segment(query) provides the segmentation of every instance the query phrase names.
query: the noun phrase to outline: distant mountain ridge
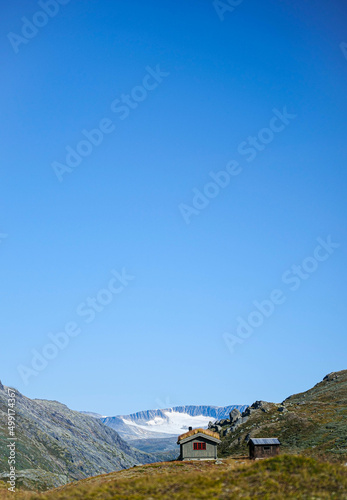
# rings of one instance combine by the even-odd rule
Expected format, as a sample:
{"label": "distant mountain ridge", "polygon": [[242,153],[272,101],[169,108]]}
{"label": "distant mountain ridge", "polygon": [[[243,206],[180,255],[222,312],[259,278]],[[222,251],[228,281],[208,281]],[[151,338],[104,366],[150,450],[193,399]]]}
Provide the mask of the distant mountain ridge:
{"label": "distant mountain ridge", "polygon": [[101,418],[101,421],[118,432],[123,439],[127,440],[150,439],[174,437],[187,430],[189,426],[196,427],[207,427],[210,421],[218,420],[229,417],[229,413],[235,408],[242,412],[249,406],[245,405],[231,405],[222,407],[203,405],[188,405],[184,406],[177,406],[169,408],[141,411],[127,415],[121,415]]}
{"label": "distant mountain ridge", "polygon": [[197,405],[187,405],[183,406],[178,406],[162,409],[149,410],[145,411],[141,411],[128,415],[119,415],[118,418],[126,418],[127,420],[138,421],[142,420],[145,421],[151,420],[157,416],[166,417],[165,412],[170,411],[172,412],[185,413],[191,416],[206,416],[217,419],[227,418],[232,410],[236,408],[241,412],[245,410],[248,405],[232,405],[221,407],[217,406],[203,405],[195,406]]}

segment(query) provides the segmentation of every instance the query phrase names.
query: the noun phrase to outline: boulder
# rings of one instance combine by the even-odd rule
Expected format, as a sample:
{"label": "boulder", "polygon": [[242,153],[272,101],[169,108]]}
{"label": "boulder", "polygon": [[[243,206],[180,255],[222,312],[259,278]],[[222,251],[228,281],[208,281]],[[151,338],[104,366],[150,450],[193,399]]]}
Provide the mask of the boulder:
{"label": "boulder", "polygon": [[268,410],[271,404],[265,401],[259,400],[260,401],[256,401],[250,406],[242,413],[242,417],[246,417],[245,416],[249,417],[253,411],[260,409],[265,412]]}
{"label": "boulder", "polygon": [[283,407],[285,406],[280,406],[277,410],[277,411],[282,412],[288,412],[287,408]]}
{"label": "boulder", "polygon": [[251,406],[252,409],[258,409],[264,407],[264,405],[267,405],[267,402],[266,401],[258,400],[260,401],[255,401]]}
{"label": "boulder", "polygon": [[241,417],[241,412],[236,408],[234,408],[229,414],[231,424],[232,423],[234,423],[237,419]]}

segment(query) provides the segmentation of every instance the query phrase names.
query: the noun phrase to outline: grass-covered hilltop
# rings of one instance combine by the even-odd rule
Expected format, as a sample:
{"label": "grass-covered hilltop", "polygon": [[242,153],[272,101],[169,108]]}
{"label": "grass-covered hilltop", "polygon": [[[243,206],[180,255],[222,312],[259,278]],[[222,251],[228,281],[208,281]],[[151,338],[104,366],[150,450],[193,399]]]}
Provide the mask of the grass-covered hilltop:
{"label": "grass-covered hilltop", "polygon": [[[216,462],[165,462],[135,467],[130,469],[86,479],[40,494],[21,492],[17,497],[24,500],[93,500],[97,499],[118,500],[206,500],[249,499],[258,498],[270,500],[299,499],[330,499],[343,500],[347,499],[347,468],[342,465],[322,462],[307,457],[283,455],[275,458],[257,461],[228,459]],[[0,489],[0,500],[13,498],[12,494]]]}
{"label": "grass-covered hilltop", "polygon": [[[237,410],[232,410],[230,418],[219,421],[209,426],[213,430],[219,432],[222,440],[218,450],[219,457],[218,461],[160,462],[133,466],[129,463],[128,468],[75,481],[41,493],[17,489],[16,497],[25,500],[90,500],[94,499],[121,500],[150,500],[249,499],[258,498],[270,500],[293,499],[326,499],[347,500],[347,370],[328,374],[322,381],[308,391],[291,396],[279,404],[258,401],[241,413]],[[251,437],[278,437],[282,444],[280,456],[259,460],[248,460],[247,440]],[[13,498],[13,493],[7,491],[4,477],[0,484],[0,500]],[[72,432],[71,425],[64,422],[64,432]],[[44,470],[38,467],[35,474],[44,474]],[[56,436],[63,437],[62,433],[56,428]],[[40,437],[35,435],[34,444],[38,442]],[[98,436],[101,440],[101,427]],[[28,432],[22,436],[29,437]],[[74,438],[77,430],[73,431]]]}

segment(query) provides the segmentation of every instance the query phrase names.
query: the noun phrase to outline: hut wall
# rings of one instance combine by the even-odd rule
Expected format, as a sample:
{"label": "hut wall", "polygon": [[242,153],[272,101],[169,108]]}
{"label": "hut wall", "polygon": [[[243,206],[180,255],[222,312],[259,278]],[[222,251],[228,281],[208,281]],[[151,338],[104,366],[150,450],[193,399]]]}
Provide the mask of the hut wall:
{"label": "hut wall", "polygon": [[[217,445],[210,441],[201,437],[197,437],[181,445],[181,457],[184,461],[184,459],[217,459]],[[194,450],[194,443],[200,443],[202,442],[206,443],[206,450]]]}
{"label": "hut wall", "polygon": [[250,447],[250,458],[267,458],[279,455],[280,451],[280,445],[255,445],[251,444]]}

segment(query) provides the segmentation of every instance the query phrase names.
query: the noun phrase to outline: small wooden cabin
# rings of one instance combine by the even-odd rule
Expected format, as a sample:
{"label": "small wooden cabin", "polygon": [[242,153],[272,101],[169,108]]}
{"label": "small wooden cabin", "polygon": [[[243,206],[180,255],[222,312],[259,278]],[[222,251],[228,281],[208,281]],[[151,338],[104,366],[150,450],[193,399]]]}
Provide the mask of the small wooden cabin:
{"label": "small wooden cabin", "polygon": [[276,438],[250,438],[248,442],[249,450],[249,456],[251,459],[260,458],[267,458],[271,457],[276,456],[280,453],[280,441]]}
{"label": "small wooden cabin", "polygon": [[221,442],[219,434],[205,429],[199,428],[195,429],[189,428],[189,431],[179,436],[177,442],[180,446],[180,460],[213,460],[217,459],[217,445]]}

